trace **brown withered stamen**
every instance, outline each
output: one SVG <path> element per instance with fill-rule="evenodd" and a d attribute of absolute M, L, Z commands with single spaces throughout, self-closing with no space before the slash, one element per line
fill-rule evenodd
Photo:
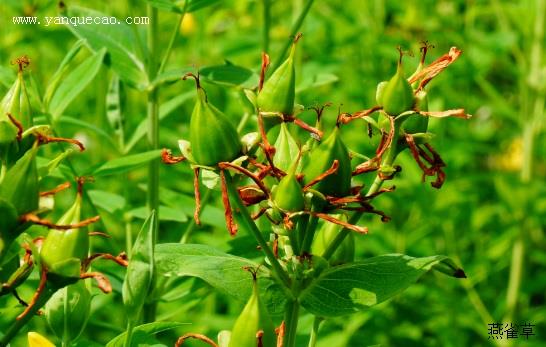
<path fill-rule="evenodd" d="M 263 122 L 263 117 L 260 111 L 258 114 L 258 126 L 261 138 L 262 138 L 262 148 L 264 151 L 267 158 L 268 156 L 268 160 L 270 159 L 269 156 L 273 156 L 275 153 L 275 148 L 269 143 Z"/>
<path fill-rule="evenodd" d="M 118 264 L 122 266 L 127 267 L 128 265 L 128 260 L 127 256 L 125 252 L 121 252 L 118 256 L 113 256 L 112 254 L 106 253 L 97 253 L 92 255 L 85 259 L 82 263 L 82 267 L 83 271 L 86 271 L 89 267 L 90 264 L 94 261 L 100 258 L 113 261 Z"/>
<path fill-rule="evenodd" d="M 163 163 L 170 165 L 177 164 L 187 159 L 183 156 L 173 156 L 171 150 L 164 148 L 161 153 L 161 158 Z"/>
<path fill-rule="evenodd" d="M 335 224 L 340 225 L 348 229 L 356 232 L 362 234 L 367 234 L 368 232 L 368 228 L 366 227 L 362 227 L 355 225 L 349 223 L 335 218 L 329 215 L 324 213 L 308 212 L 311 215 Z"/>
<path fill-rule="evenodd" d="M 425 180 L 425 176 L 431 176 L 435 173 L 422 162 L 421 157 L 419 153 L 418 146 L 416 145 L 412 135 L 410 134 L 405 134 L 405 138 L 411 153 L 414 159 L 423 172 L 423 176 L 422 178 L 423 182 Z"/>
<path fill-rule="evenodd" d="M 262 330 L 260 330 L 256 333 L 257 347 L 263 347 L 263 339 L 264 331 Z"/>
<path fill-rule="evenodd" d="M 28 213 L 20 217 L 20 221 L 23 223 L 30 222 L 34 224 L 44 226 L 49 229 L 64 230 L 68 230 L 81 228 L 96 222 L 101 218 L 98 216 L 92 217 L 81 221 L 77 223 L 62 225 L 55 224 L 51 221 L 39 218 L 36 214 Z"/>
<path fill-rule="evenodd" d="M 376 156 L 373 158 L 363 163 L 358 165 L 352 173 L 353 176 L 368 172 L 375 171 L 379 169 L 383 154 L 390 148 L 394 139 L 394 117 L 387 116 L 390 122 L 390 129 L 388 134 L 383 132 L 380 142 L 376 150 Z M 379 173 L 380 177 L 383 174 Z"/>
<path fill-rule="evenodd" d="M 196 206 L 195 205 L 194 218 L 195 222 L 197 225 L 201 225 L 200 217 L 201 203 L 201 194 L 199 188 L 199 175 L 200 169 L 195 167 L 194 172 L 194 178 L 193 182 L 194 188 L 194 194 Z"/>
<path fill-rule="evenodd" d="M 102 274 L 103 273 L 95 272 L 88 272 L 80 274 L 80 279 L 94 278 L 96 281 L 99 288 L 102 292 L 107 294 L 112 292 L 112 287 L 110 282 L 107 277 Z"/>
<path fill-rule="evenodd" d="M 253 215 L 252 214 L 252 219 L 255 220 L 261 217 L 267 210 L 266 208 L 260 208 L 260 210 Z"/>
<path fill-rule="evenodd" d="M 319 140 L 321 139 L 323 135 L 322 131 L 316 128 L 309 125 L 300 119 L 297 118 L 293 116 L 283 116 L 283 121 L 286 122 L 292 122 L 296 125 L 305 130 L 315 135 L 318 139 Z"/>
<path fill-rule="evenodd" d="M 22 124 L 10 113 L 6 113 L 7 116 L 12 123 L 17 129 L 17 133 L 16 138 L 18 141 L 21 141 L 24 128 Z"/>
<path fill-rule="evenodd" d="M 380 106 L 375 106 L 369 109 L 356 112 L 353 114 L 344 113 L 340 115 L 340 121 L 344 124 L 346 124 L 356 119 L 358 119 L 363 118 L 372 114 L 382 109 L 384 107 Z"/>
<path fill-rule="evenodd" d="M 88 235 L 91 236 L 98 236 L 106 238 L 111 238 L 111 236 L 103 232 L 95 231 L 93 232 L 89 232 Z"/>
<path fill-rule="evenodd" d="M 240 166 L 233 164 L 229 162 L 222 162 L 217 165 L 221 169 L 233 169 L 239 172 L 252 179 L 257 185 L 264 193 L 268 197 L 270 193 L 268 189 L 264 184 L 258 177 L 248 170 Z"/>
<path fill-rule="evenodd" d="M 50 190 L 46 191 L 40 193 L 40 197 L 45 197 L 57 194 L 58 193 L 71 187 L 71 186 L 70 182 L 65 182 Z"/>
<path fill-rule="evenodd" d="M 196 339 L 203 342 L 208 344 L 213 347 L 219 347 L 215 342 L 206 336 L 201 334 L 192 333 L 188 333 L 177 339 L 175 346 L 175 347 L 179 347 L 182 346 L 185 341 L 191 338 Z"/>
<path fill-rule="evenodd" d="M 21 72 L 27 67 L 30 65 L 30 60 L 28 56 L 27 55 L 23 55 L 23 56 L 17 58 L 12 61 L 11 62 L 12 65 L 18 65 L 18 71 Z"/>
<path fill-rule="evenodd" d="M 79 141 L 75 139 L 64 138 L 58 137 L 51 137 L 40 134 L 37 136 L 39 144 L 46 144 L 56 142 L 64 142 L 72 144 L 78 147 L 81 153 L 85 150 L 84 144 Z"/>
<path fill-rule="evenodd" d="M 265 75 L 268 67 L 270 63 L 269 55 L 265 52 L 262 52 L 262 60 L 260 74 L 259 82 L 258 91 L 261 91 L 262 90 L 265 79 Z"/>
<path fill-rule="evenodd" d="M 445 69 L 457 59 L 461 55 L 462 51 L 456 47 L 452 47 L 448 53 L 443 55 L 431 63 L 418 73 L 413 76 L 409 79 L 409 83 L 412 84 L 420 79 L 421 81 L 416 91 L 417 92 L 423 89 L 431 80 Z"/>
<path fill-rule="evenodd" d="M 47 280 L 47 269 L 44 267 L 42 267 L 40 279 L 40 281 L 37 289 L 24 311 L 19 315 L 18 315 L 16 319 L 19 320 L 26 316 L 32 309 L 36 304 L 36 303 L 40 296 L 43 292 L 45 288 Z"/>
<path fill-rule="evenodd" d="M 285 323 L 283 320 L 281 324 L 277 329 L 276 327 L 275 332 L 277 336 L 277 347 L 283 347 L 285 331 Z"/>
<path fill-rule="evenodd" d="M 231 236 L 235 236 L 238 230 L 238 227 L 234 220 L 233 213 L 229 199 L 229 193 L 228 195 L 227 185 L 225 177 L 225 173 L 223 169 L 220 170 L 221 185 L 222 197 L 222 201 L 224 206 L 225 214 L 226 225 Z"/>
<path fill-rule="evenodd" d="M 285 214 L 283 218 L 283 224 L 285 229 L 287 230 L 291 230 L 294 228 L 294 224 L 292 220 L 291 219 L 292 216 L 289 214 Z"/>
<path fill-rule="evenodd" d="M 273 253 L 276 259 L 277 258 L 279 257 L 278 252 L 278 236 L 279 235 L 275 234 L 275 238 L 273 242 L 272 249 Z"/>
<path fill-rule="evenodd" d="M 304 190 L 308 189 L 314 185 L 325 179 L 326 177 L 336 173 L 339 166 L 339 162 L 336 158 L 336 160 L 334 160 L 331 167 L 326 171 L 310 181 L 308 184 L 303 187 Z"/>
<path fill-rule="evenodd" d="M 320 121 L 325 108 L 328 107 L 332 106 L 332 102 L 326 102 L 326 103 L 320 106 L 312 106 L 307 109 L 311 109 L 315 111 L 317 116 L 317 121 L 321 122 Z"/>

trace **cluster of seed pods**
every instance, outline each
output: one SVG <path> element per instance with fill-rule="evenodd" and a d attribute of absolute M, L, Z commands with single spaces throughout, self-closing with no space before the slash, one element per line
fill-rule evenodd
<path fill-rule="evenodd" d="M 23 75 L 25 69 L 30 63 L 28 57 L 21 57 L 14 62 L 18 67 L 18 77 L 0 104 L 0 296 L 11 294 L 24 306 L 15 323 L 9 328 L 0 341 L 0 346 L 6 345 L 22 326 L 54 295 L 54 301 L 66 302 L 68 291 L 59 291 L 68 286 L 71 292 L 78 291 L 83 298 L 88 289 L 77 282 L 81 279 L 95 278 L 104 292 L 111 292 L 111 287 L 107 278 L 100 273 L 88 271 L 91 261 L 98 258 L 105 258 L 113 260 L 126 267 L 127 261 L 124 255 L 114 256 L 107 254 L 99 254 L 89 255 L 89 234 L 85 227 L 99 220 L 98 216 L 85 219 L 81 218 L 83 184 L 86 178 L 76 178 L 77 193 L 73 204 L 56 223 L 44 218 L 45 214 L 51 212 L 49 207 L 44 207 L 42 202 L 72 185 L 68 181 L 49 191 L 40 192 L 40 182 L 44 175 L 38 168 L 37 157 L 40 147 L 55 142 L 65 142 L 75 145 L 83 152 L 84 146 L 76 140 L 52 136 L 52 131 L 48 125 L 32 125 L 31 109 Z M 28 303 L 18 295 L 17 289 L 29 276 L 36 267 L 40 273 L 40 280 L 37 290 Z M 32 225 L 45 226 L 49 231 L 45 237 L 40 237 L 33 240 L 27 238 L 21 243 L 25 253 L 20 261 L 18 254 L 19 243 L 17 239 Z M 65 319 L 59 316 L 65 313 L 64 309 L 55 309 L 51 308 L 47 310 L 47 316 L 54 330 L 60 334 L 66 333 Z M 75 307 L 84 307 L 74 314 L 85 321 L 89 310 L 89 303 L 71 300 Z M 66 155 L 64 153 L 50 162 L 49 168 L 55 167 Z M 95 236 L 104 233 L 90 233 Z"/>
<path fill-rule="evenodd" d="M 427 130 L 429 117 L 471 117 L 462 109 L 434 112 L 428 110 L 426 87 L 431 80 L 459 57 L 461 51 L 455 47 L 427 66 L 425 60 L 429 44 L 423 43 L 420 65 L 408 79 L 403 72 L 403 53 L 401 49 L 396 72 L 390 80 L 379 83 L 376 94 L 377 105 L 365 110 L 349 113 L 339 113 L 334 129 L 323 129 L 324 107 L 314 107 L 318 119 L 313 127 L 297 118 L 295 99 L 296 79 L 294 59 L 299 34 L 295 39 L 287 59 L 266 79 L 269 57 L 263 53 L 260 79 L 253 102 L 256 108 L 257 136 L 240 136 L 230 120 L 208 100 L 197 75 L 187 74 L 196 80 L 198 98 L 191 117 L 189 142 L 181 141 L 182 156 L 173 156 L 170 150 L 163 150 L 163 161 L 169 165 L 188 160 L 195 173 L 194 181 L 196 202 L 195 219 L 199 223 L 200 203 L 199 172 L 204 169 L 217 173 L 221 187 L 227 227 L 231 235 L 235 235 L 238 229 L 231 203 L 239 200 L 249 210 L 256 205 L 252 219 L 267 218 L 271 224 L 273 232 L 270 246 L 281 264 L 291 273 L 291 257 L 307 258 L 320 256 L 341 228 L 364 234 L 368 228 L 349 222 L 348 213 L 370 213 L 379 215 L 384 222 L 389 221 L 389 216 L 371 206 L 371 200 L 382 193 L 394 191 L 394 187 L 380 189 L 381 183 L 394 177 L 400 168 L 393 163 L 396 156 L 407 148 L 423 172 L 423 176 L 436 176 L 433 187 L 440 188 L 445 179 L 444 162 L 428 142 Z M 229 346 L 282 346 L 282 336 L 275 340 L 273 327 L 263 317 L 267 314 L 254 293 L 234 327 Z M 370 137 L 374 129 L 380 133 L 381 139 L 373 156 L 363 162 L 355 163 L 354 157 L 342 138 L 340 128 L 357 120 L 365 120 Z M 332 265 L 353 260 L 354 254 L 354 235 L 343 240 L 335 257 L 328 259 Z M 354 175 L 375 174 L 375 181 L 369 189 L 352 184 Z M 295 138 L 290 128 L 292 123 L 310 133 L 307 139 Z M 177 347 L 189 338 L 198 338 L 214 346 L 215 342 L 203 335 L 189 334 L 178 340 Z M 320 233 L 315 237 L 318 219 L 326 220 Z M 246 320 L 246 328 L 240 328 L 240 319 Z M 282 335 L 282 327 L 277 330 L 278 335 Z M 248 138 L 258 139 L 248 142 Z"/>

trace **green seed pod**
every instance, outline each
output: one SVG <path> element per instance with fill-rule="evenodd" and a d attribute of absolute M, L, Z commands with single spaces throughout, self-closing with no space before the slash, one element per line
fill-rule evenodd
<path fill-rule="evenodd" d="M 337 126 L 331 135 L 322 143 L 312 150 L 308 161 L 303 171 L 305 175 L 304 178 L 304 183 L 307 184 L 312 180 L 325 173 L 332 165 L 334 160 L 338 160 L 338 168 L 336 172 L 328 176 L 314 186 L 315 189 L 326 195 L 339 197 L 348 195 L 350 191 L 352 173 L 349 152 L 342 140 L 340 136 L 340 132 Z"/>
<path fill-rule="evenodd" d="M 299 149 L 298 145 L 290 133 L 288 127 L 286 123 L 281 123 L 280 130 L 279 134 L 274 145 L 276 153 L 273 159 L 273 162 L 276 167 L 286 172 L 292 165 L 297 158 L 299 154 Z"/>
<path fill-rule="evenodd" d="M 199 165 L 213 166 L 221 162 L 228 162 L 234 160 L 242 150 L 237 131 L 234 126 L 224 114 L 211 104 L 207 100 L 205 92 L 197 81 L 197 87 L 198 99 L 196 103 L 191 117 L 190 126 L 190 139 L 192 155 Z"/>
<path fill-rule="evenodd" d="M 16 237 L 17 235 L 13 235 L 14 230 L 18 223 L 18 214 L 16 209 L 11 203 L 7 201 L 0 197 L 0 262 L 4 254 L 4 253 Z"/>
<path fill-rule="evenodd" d="M 48 270 L 48 276 L 53 282 L 61 287 L 74 283 L 79 279 L 80 274 L 81 262 L 88 256 L 89 246 L 89 237 L 87 231 L 82 228 L 77 228 L 64 231 L 52 229 L 49 233 L 44 241 L 40 254 L 42 263 Z M 81 208 L 81 194 L 78 194 L 74 203 L 70 209 L 62 216 L 58 222 L 61 225 L 74 224 L 80 222 Z"/>
<path fill-rule="evenodd" d="M 414 100 L 413 91 L 403 72 L 402 59 L 401 55 L 395 75 L 385 85 L 379 98 L 381 102 L 380 104 L 385 112 L 391 116 L 395 116 L 412 108 L 414 104 Z"/>
<path fill-rule="evenodd" d="M 304 195 L 301 187 L 294 174 L 294 170 L 291 170 L 286 176 L 281 179 L 273 195 L 273 199 L 277 207 L 285 211 L 292 212 L 303 211 L 305 204 Z M 297 165 L 296 163 L 293 165 Z"/>
<path fill-rule="evenodd" d="M 383 105 L 383 97 L 385 88 L 388 83 L 388 81 L 383 81 L 379 83 L 378 84 L 376 88 L 376 101 L 378 105 Z"/>
<path fill-rule="evenodd" d="M 325 223 L 319 230 L 315 237 L 312 247 L 312 253 L 318 255 L 322 255 L 327 248 L 337 235 L 343 228 L 342 226 L 331 223 Z M 339 247 L 334 253 L 329 260 L 330 264 L 333 266 L 351 262 L 354 261 L 355 249 L 355 244 L 354 233 L 350 233 L 343 241 Z M 332 216 L 345 221 L 347 221 L 345 215 Z"/>
<path fill-rule="evenodd" d="M 429 117 L 423 116 L 416 113 L 416 114 L 410 116 L 402 123 L 402 127 L 405 133 L 412 134 L 419 133 L 423 133 L 427 132 L 428 127 Z M 428 100 L 426 91 L 421 90 L 416 94 L 417 109 L 420 111 L 428 111 Z"/>
<path fill-rule="evenodd" d="M 257 281 L 254 280 L 253 290 L 250 298 L 237 320 L 232 330 L 229 347 L 258 347 L 257 333 L 263 330 L 262 341 L 262 347 L 276 347 L 276 338 L 274 325 L 269 315 L 265 306 L 260 299 Z"/>
<path fill-rule="evenodd" d="M 7 171 L 0 187 L 0 198 L 10 202 L 17 211 L 19 216 L 33 211 L 37 210 L 39 205 L 39 192 L 38 173 L 35 159 L 37 151 L 37 145 L 29 150 Z"/>
<path fill-rule="evenodd" d="M 50 298 L 45 307 L 45 316 L 49 325 L 58 338 L 63 341 L 63 345 L 69 346 L 71 342 L 77 339 L 85 327 L 90 313 L 91 306 L 91 295 L 84 281 L 78 281 L 78 282 L 59 290 Z"/>
<path fill-rule="evenodd" d="M 296 42 L 292 46 L 292 47 L 289 55 L 285 62 L 278 67 L 264 84 L 257 98 L 257 106 L 261 112 L 270 112 L 281 113 L 287 115 L 292 115 L 293 113 L 295 97 L 295 76 L 294 59 Z"/>
<path fill-rule="evenodd" d="M 7 120 L 7 113 L 11 114 L 14 118 L 18 120 L 25 129 L 31 126 L 30 105 L 29 99 L 24 80 L 22 67 L 21 69 L 20 67 L 17 78 L 0 103 L 0 114 L 1 112 L 0 120 L 2 121 Z"/>

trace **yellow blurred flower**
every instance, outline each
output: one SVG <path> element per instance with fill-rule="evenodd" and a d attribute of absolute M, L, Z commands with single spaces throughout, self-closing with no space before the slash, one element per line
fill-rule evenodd
<path fill-rule="evenodd" d="M 56 346 L 43 336 L 38 333 L 34 332 L 29 332 L 28 335 L 28 339 L 29 347 L 54 347 Z"/>
<path fill-rule="evenodd" d="M 186 13 L 180 26 L 180 33 L 184 36 L 188 36 L 194 33 L 196 29 L 197 23 L 195 18 L 193 14 L 189 13 Z"/>

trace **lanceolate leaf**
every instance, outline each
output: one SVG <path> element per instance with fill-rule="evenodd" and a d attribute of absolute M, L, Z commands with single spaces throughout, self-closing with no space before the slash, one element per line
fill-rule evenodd
<path fill-rule="evenodd" d="M 58 118 L 68 106 L 83 90 L 94 78 L 98 72 L 103 62 L 106 50 L 102 49 L 84 61 L 77 67 L 67 75 L 59 85 L 54 94 L 49 104 L 49 111 L 52 115 L 54 119 Z"/>
<path fill-rule="evenodd" d="M 243 301 L 247 300 L 252 290 L 252 276 L 242 268 L 248 266 L 257 268 L 258 264 L 249 260 L 224 253 L 206 245 L 172 243 L 174 244 L 160 244 L 156 246 L 156 270 L 158 275 L 170 277 L 173 276 L 188 276 L 200 278 L 214 287 L 219 290 Z M 260 272 L 266 274 L 267 270 L 263 267 L 260 267 Z"/>
<path fill-rule="evenodd" d="M 414 283 L 425 273 L 436 267 L 443 272 L 447 267 L 452 269 L 451 275 L 455 277 L 464 277 L 462 270 L 455 268 L 452 261 L 445 256 L 440 255 L 422 258 L 414 258 L 406 255 L 396 254 L 390 254 L 371 258 L 367 260 L 331 268 L 323 272 L 317 280 L 303 292 L 300 298 L 302 304 L 310 313 L 323 317 L 329 317 L 345 315 L 380 303 L 400 293 Z"/>
<path fill-rule="evenodd" d="M 135 327 L 133 331 L 132 346 L 148 346 L 153 345 L 158 342 L 154 339 L 153 335 L 161 332 L 166 331 L 177 328 L 188 323 L 170 322 L 154 322 Z M 126 333 L 124 332 L 113 339 L 107 343 L 106 347 L 124 347 L 125 337 Z"/>
<path fill-rule="evenodd" d="M 160 157 L 161 150 L 154 150 L 138 154 L 130 155 L 123 157 L 114 159 L 102 165 L 93 172 L 92 175 L 97 177 L 100 176 L 105 176 L 114 174 L 118 174 L 130 171 L 141 166 L 142 166 L 152 160 L 156 159 Z"/>
<path fill-rule="evenodd" d="M 253 71 L 243 67 L 231 64 L 224 64 L 226 65 L 221 65 L 205 67 L 199 70 L 201 76 L 210 82 L 229 86 L 233 86 L 247 89 L 251 89 L 257 86 L 259 81 L 259 76 Z"/>
<path fill-rule="evenodd" d="M 145 302 L 148 295 L 149 288 L 152 282 L 154 267 L 154 255 L 153 242 L 157 227 L 155 211 L 154 210 L 144 223 L 138 235 L 132 250 L 130 259 L 122 289 L 123 302 L 129 319 L 136 321 Z"/>
<path fill-rule="evenodd" d="M 148 81 L 144 65 L 137 53 L 137 48 L 136 39 L 129 25 L 123 21 L 118 19 L 119 24 L 109 25 L 100 24 L 72 25 L 67 26 L 78 37 L 86 40 L 89 47 L 94 51 L 98 51 L 104 47 L 108 50 L 109 56 L 109 62 L 113 70 L 117 72 L 121 79 L 129 85 L 143 91 L 148 85 Z M 68 18 L 77 17 L 108 18 L 114 18 L 100 12 L 89 9 L 76 6 L 70 6 L 67 12 Z"/>

